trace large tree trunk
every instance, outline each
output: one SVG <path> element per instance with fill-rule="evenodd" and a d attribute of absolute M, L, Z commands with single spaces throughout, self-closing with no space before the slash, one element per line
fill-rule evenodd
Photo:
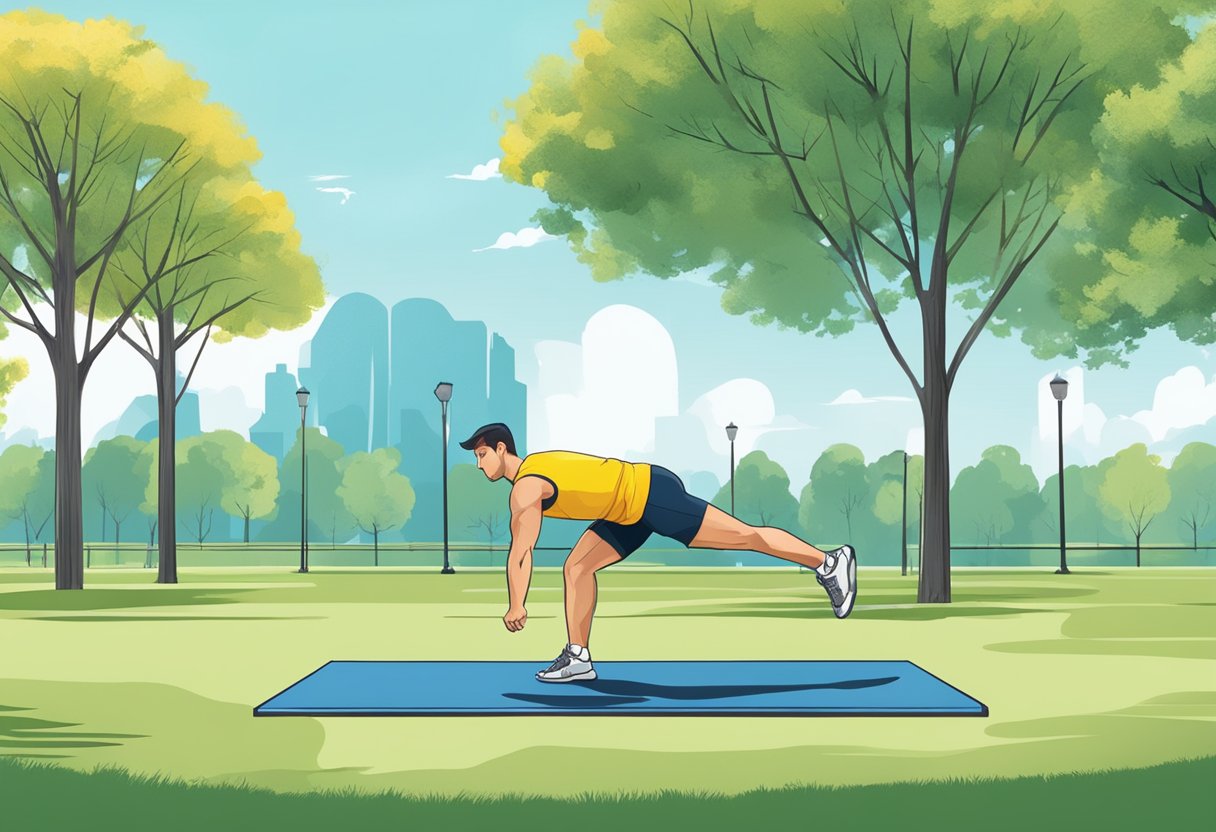
<path fill-rule="evenodd" d="M 922 404 L 925 446 L 924 465 L 923 517 L 921 535 L 921 568 L 918 586 L 918 603 L 948 603 L 951 599 L 950 576 L 950 555 L 948 403 L 949 393 L 946 383 L 945 281 L 934 274 L 930 295 L 922 304 L 924 347 L 924 398 Z"/>
<path fill-rule="evenodd" d="M 173 308 L 170 304 L 158 316 L 159 350 L 156 369 L 159 423 L 158 430 L 159 463 L 158 488 L 159 560 L 157 583 L 177 584 L 176 538 L 175 469 L 176 351 L 174 341 Z"/>
<path fill-rule="evenodd" d="M 54 556 L 56 589 L 83 589 L 84 560 L 83 543 L 81 425 L 81 393 L 84 379 L 76 357 L 74 291 L 62 296 L 56 290 L 54 353 L 52 357 L 56 388 L 56 462 L 55 551 Z"/>

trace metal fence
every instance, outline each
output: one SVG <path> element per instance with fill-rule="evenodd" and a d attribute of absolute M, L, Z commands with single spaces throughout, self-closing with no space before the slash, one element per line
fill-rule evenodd
<path fill-rule="evenodd" d="M 423 567 L 443 564 L 443 544 L 427 542 L 381 544 L 378 554 L 372 544 L 309 545 L 308 565 L 322 567 Z M 177 547 L 178 566 L 297 566 L 301 560 L 299 543 L 179 543 Z M 963 545 L 951 547 L 951 567 L 1049 567 L 1059 564 L 1059 544 Z M 787 565 L 784 561 L 758 553 L 696 549 L 644 547 L 630 556 L 629 564 L 710 567 L 755 567 Z M 85 544 L 85 564 L 88 569 L 157 567 L 158 550 L 145 544 L 92 542 Z M 1216 566 L 1216 546 L 1145 545 L 1140 548 L 1142 567 L 1185 566 Z M 1066 551 L 1069 567 L 1135 566 L 1135 546 L 1068 544 Z M 452 543 L 448 547 L 450 561 L 456 568 L 504 568 L 508 544 Z M 54 567 L 54 544 L 40 543 L 27 547 L 23 544 L 0 544 L 0 566 Z M 900 549 L 861 552 L 862 565 L 900 567 Z M 563 562 L 570 547 L 535 547 L 534 566 L 558 566 Z M 919 559 L 917 545 L 908 545 L 908 568 L 915 572 Z"/>

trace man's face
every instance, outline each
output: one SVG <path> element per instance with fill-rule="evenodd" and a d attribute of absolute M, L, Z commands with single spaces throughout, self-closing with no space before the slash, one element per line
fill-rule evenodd
<path fill-rule="evenodd" d="M 482 471 L 489 480 L 494 481 L 502 478 L 505 473 L 505 461 L 504 457 L 506 450 L 505 443 L 499 442 L 496 450 L 483 443 L 478 445 L 474 450 L 478 468 Z"/>

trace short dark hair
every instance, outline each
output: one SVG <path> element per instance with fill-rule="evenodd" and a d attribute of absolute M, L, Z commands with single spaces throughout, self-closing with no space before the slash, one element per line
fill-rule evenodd
<path fill-rule="evenodd" d="M 496 449 L 498 442 L 504 442 L 509 453 L 517 455 L 515 442 L 511 431 L 504 423 L 491 423 L 478 428 L 468 440 L 460 443 L 461 447 L 467 450 L 474 450 L 479 444 L 484 443 L 492 449 Z"/>

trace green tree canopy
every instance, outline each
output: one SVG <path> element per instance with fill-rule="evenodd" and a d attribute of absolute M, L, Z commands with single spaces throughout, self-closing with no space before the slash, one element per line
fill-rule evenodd
<path fill-rule="evenodd" d="M 395 448 L 385 448 L 369 452 L 357 452 L 344 460 L 342 467 L 342 483 L 338 489 L 338 495 L 342 498 L 360 530 L 373 536 L 377 562 L 379 534 L 404 524 L 409 518 L 415 502 L 415 495 L 408 478 L 398 472 L 401 456 Z"/>
<path fill-rule="evenodd" d="M 984 451 L 980 462 L 959 472 L 951 492 L 951 513 L 955 536 L 960 540 L 968 539 L 977 544 L 994 545 L 1004 542 L 1029 543 L 1031 530 L 1044 507 L 1038 480 L 1030 466 L 1023 463 L 1017 450 L 1009 446 L 997 445 Z"/>
<path fill-rule="evenodd" d="M 1195 548 L 1216 515 L 1216 447 L 1206 443 L 1194 442 L 1185 446 L 1173 461 L 1168 471 L 1167 479 L 1171 497 L 1172 514 L 1181 528 L 1185 529 L 1185 540 Z"/>
<path fill-rule="evenodd" d="M 82 472 L 83 492 L 87 501 L 94 501 L 103 508 L 113 525 L 115 543 L 121 542 L 121 528 L 124 521 L 144 503 L 155 459 L 150 444 L 127 436 L 119 436 L 100 442 L 85 454 Z"/>
<path fill-rule="evenodd" d="M 178 477 L 183 485 L 177 490 L 175 510 L 176 522 L 180 523 L 193 537 L 197 543 L 203 543 L 212 532 L 214 525 L 214 516 L 228 481 L 228 471 L 223 459 L 223 447 L 207 434 L 189 437 L 176 445 L 176 464 Z M 148 490 L 153 493 L 157 486 L 156 480 L 150 480 Z M 160 533 L 164 534 L 163 524 Z"/>
<path fill-rule="evenodd" d="M 1162 467 L 1160 457 L 1149 453 L 1145 444 L 1137 443 L 1115 454 L 1099 487 L 1102 511 L 1111 519 L 1121 522 L 1134 537 L 1136 548 L 1136 566 L 1140 565 L 1140 546 L 1142 537 L 1156 517 L 1168 508 L 1171 497 L 1166 469 Z"/>
<path fill-rule="evenodd" d="M 661 278 L 710 267 L 727 312 L 817 335 L 838 335 L 873 320 L 920 401 L 925 427 L 925 513 L 919 601 L 949 601 L 949 453 L 947 401 L 960 367 L 983 329 L 1008 336 L 1013 312 L 999 306 L 1057 230 L 1072 191 L 1089 179 L 1096 162 L 1091 139 L 1109 93 L 1156 80 L 1159 61 L 1180 54 L 1190 39 L 1174 18 L 1185 3 L 1072 0 L 1020 5 L 943 0 L 853 0 L 848 3 L 773 3 L 708 0 L 678 7 L 620 0 L 603 4 L 602 25 L 582 28 L 570 61 L 548 56 L 533 69 L 531 88 L 515 101 L 501 139 L 503 176 L 544 190 L 554 204 L 536 215 L 546 232 L 563 235 L 597 281 L 643 271 Z M 898 343 L 886 320 L 902 303 L 914 303 L 921 316 L 919 343 Z M 946 341 L 947 308 L 954 306 L 972 318 L 957 345 Z M 1075 325 L 1055 315 L 1056 337 L 1065 341 Z M 923 355 L 920 374 L 906 359 Z"/>
<path fill-rule="evenodd" d="M 208 434 L 210 441 L 220 454 L 216 463 L 222 467 L 224 476 L 218 506 L 228 514 L 244 521 L 244 542 L 249 542 L 249 520 L 266 516 L 274 509 L 279 487 L 277 461 L 235 431 L 219 430 Z"/>
<path fill-rule="evenodd" d="M 27 565 L 30 561 L 30 545 L 41 540 L 43 533 L 54 514 L 55 503 L 54 484 L 54 470 L 55 453 L 36 446 L 10 445 L 0 456 L 0 515 L 10 520 L 19 520 L 22 524 L 26 542 Z"/>
<path fill-rule="evenodd" d="M 774 527 L 799 532 L 798 503 L 790 491 L 790 481 L 788 475 L 780 464 L 772 460 L 762 451 L 757 450 L 749 453 L 738 462 L 735 472 L 735 516 L 749 525 Z M 729 513 L 731 509 L 731 488 L 729 481 L 718 491 L 711 503 Z"/>
<path fill-rule="evenodd" d="M 835 544 L 852 541 L 854 522 L 873 505 L 864 457 L 860 449 L 850 444 L 835 444 L 824 450 L 812 467 L 809 483 L 804 487 L 800 496 L 799 518 L 803 528 L 813 541 Z"/>
<path fill-rule="evenodd" d="M 509 535 L 509 489 L 488 480 L 475 465 L 460 464 L 452 466 L 449 476 L 449 523 L 455 539 L 475 540 L 493 545 Z"/>

